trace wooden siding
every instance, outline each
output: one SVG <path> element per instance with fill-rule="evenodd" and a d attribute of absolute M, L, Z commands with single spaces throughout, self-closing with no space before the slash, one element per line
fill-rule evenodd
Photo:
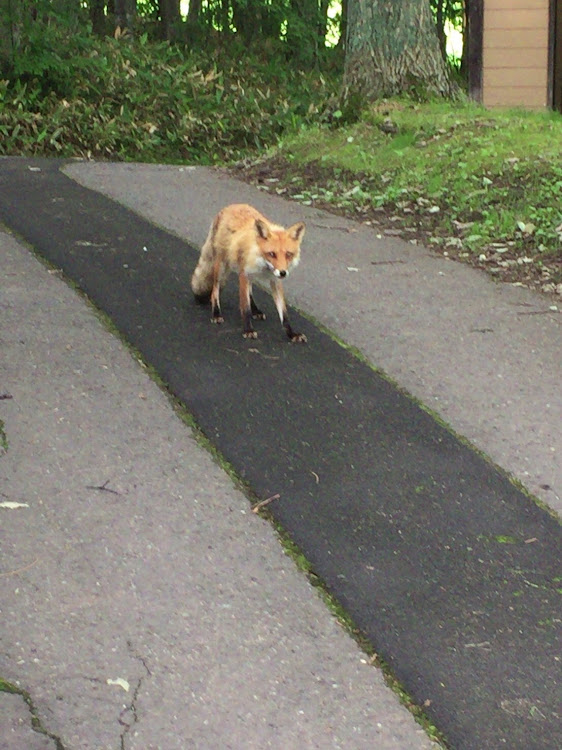
<path fill-rule="evenodd" d="M 551 22 L 552 40 L 552 65 L 550 80 L 552 104 L 555 109 L 562 113 L 562 0 L 551 0 L 551 9 L 552 17 Z"/>
<path fill-rule="evenodd" d="M 483 56 L 483 102 L 485 106 L 522 106 L 530 108 L 545 108 L 548 104 L 549 0 L 484 0 Z"/>

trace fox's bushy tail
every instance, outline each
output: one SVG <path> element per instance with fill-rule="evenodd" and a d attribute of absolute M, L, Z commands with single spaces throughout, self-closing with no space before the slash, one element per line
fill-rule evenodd
<path fill-rule="evenodd" d="M 211 293 L 213 285 L 214 241 L 217 229 L 218 221 L 218 217 L 216 217 L 209 231 L 208 235 L 202 248 L 199 260 L 191 279 L 191 287 L 194 294 L 198 299 L 203 300 L 207 299 Z"/>

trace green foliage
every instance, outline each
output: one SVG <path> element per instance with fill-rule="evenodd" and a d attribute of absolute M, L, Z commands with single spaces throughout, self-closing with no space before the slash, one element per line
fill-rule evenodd
<path fill-rule="evenodd" d="M 87 16 L 83 7 L 78 3 L 69 8 L 63 0 L 23 0 L 16 2 L 11 0 L 0 5 L 0 31 L 4 40 L 9 40 L 9 44 L 4 46 L 0 59 L 2 75 L 23 79 L 31 77 L 41 77 L 45 87 L 56 86 L 58 76 L 66 77 L 73 62 L 80 64 L 80 56 L 85 35 L 83 29 L 87 27 Z"/>
<path fill-rule="evenodd" d="M 180 21 L 175 28 L 176 45 L 153 40 L 162 34 L 157 0 L 137 1 L 138 16 L 133 35 L 101 39 L 90 32 L 89 3 L 72 0 L 23 0 L 0 6 L 0 154 L 20 154 L 74 156 L 85 155 L 100 158 L 214 163 L 241 157 L 253 150 L 275 144 L 279 136 L 312 120 L 336 86 L 309 65 L 305 73 L 289 60 L 290 45 L 285 37 L 297 7 L 292 0 L 275 3 L 271 0 L 213 0 L 203 3 L 194 27 Z M 113 19 L 108 5 L 100 28 L 109 30 Z M 183 46 L 188 37 L 198 43 Z M 236 34 L 234 20 L 242 29 Z"/>
<path fill-rule="evenodd" d="M 4 422 L 0 418 L 0 457 L 6 453 L 7 453 L 9 445 L 8 440 L 6 435 Z M 2 689 L 2 681 L 0 678 L 0 692 Z"/>
<path fill-rule="evenodd" d="M 291 70 L 274 56 L 264 59 L 248 54 L 237 59 L 228 55 L 187 53 L 167 43 L 151 43 L 145 35 L 135 41 L 99 40 L 84 34 L 66 42 L 53 30 L 53 36 L 43 38 L 42 55 L 25 55 L 25 66 L 14 67 L 11 76 L 0 82 L 0 154 L 79 156 L 128 160 L 186 161 L 212 163 L 238 158 L 253 150 L 275 144 L 279 136 L 311 120 L 334 88 L 322 75 Z"/>
<path fill-rule="evenodd" d="M 372 108 L 356 123 L 338 128 L 317 126 L 285 140 L 278 156 L 287 161 L 295 180 L 289 192 L 309 204 L 328 205 L 379 224 L 389 215 L 393 232 L 402 225 L 406 237 L 419 236 L 442 247 L 450 256 L 471 257 L 505 277 L 515 281 L 534 268 L 546 286 L 562 282 L 562 118 L 559 114 L 518 111 L 489 111 L 468 102 L 419 104 L 406 100 L 389 100 Z"/>

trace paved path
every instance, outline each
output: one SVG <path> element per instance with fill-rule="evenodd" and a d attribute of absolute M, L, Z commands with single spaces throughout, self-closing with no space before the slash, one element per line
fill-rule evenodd
<path fill-rule="evenodd" d="M 265 325 L 258 347 L 240 347 L 237 319 L 217 341 L 205 316 L 185 308 L 183 288 L 189 254 L 182 245 L 117 208 L 62 182 L 40 184 L 49 172 L 47 165 L 31 165 L 43 171 L 24 174 L 18 164 L 9 183 L 13 196 L 24 187 L 6 219 L 18 223 L 17 212 L 31 219 L 19 228 L 82 285 L 160 372 L 239 471 L 264 497 L 279 487 L 292 504 L 273 503 L 273 512 L 306 552 L 314 566 L 385 655 L 415 698 L 425 705 L 457 747 L 491 747 L 498 742 L 526 742 L 526 747 L 545 747 L 558 720 L 556 623 L 556 550 L 560 543 L 559 526 L 510 484 L 503 475 L 452 436 L 412 402 L 318 331 L 310 330 L 311 345 L 298 351 L 279 340 L 278 326 Z M 189 237 L 204 231 L 210 215 L 209 196 L 221 204 L 252 190 L 208 171 L 120 167 L 121 194 L 146 213 L 145 197 L 152 187 L 151 213 L 160 204 L 162 215 L 150 217 L 165 225 L 173 194 L 188 204 Z M 351 271 L 370 256 L 354 255 L 356 264 L 339 268 L 354 232 L 343 234 L 341 220 L 313 212 L 308 218 L 311 255 L 323 253 L 313 223 L 337 223 L 341 237 L 316 268 L 316 286 L 324 289 L 324 301 L 314 312 L 323 321 L 357 318 L 357 305 L 366 306 L 365 323 L 373 323 L 370 294 L 328 297 L 331 277 L 359 287 L 370 274 Z M 136 655 L 147 671 L 138 680 L 124 725 L 139 727 L 136 700 L 154 672 L 130 638 L 126 640 L 130 659 Z M 371 235 L 371 248 L 400 255 L 389 259 L 430 266 L 436 259 L 396 242 L 379 244 Z M 107 165 L 82 165 L 71 169 L 108 192 L 119 191 Z M 542 374 L 541 398 L 549 398 L 551 413 L 560 408 L 555 366 Z M 523 321 L 542 318 L 543 336 L 559 329 L 557 316 L 546 309 L 545 316 L 520 316 Z M 339 747 L 331 729 L 324 735 L 311 732 L 312 746 Z M 450 311 L 456 286 L 441 287 L 440 309 Z M 459 272 L 486 285 L 482 275 L 441 261 L 454 278 Z M 488 306 L 502 296 L 502 288 L 487 287 Z M 392 737 L 396 747 L 414 747 L 412 737 Z M 530 295 L 515 298 L 539 307 L 545 300 Z M 496 364 L 505 368 L 506 351 L 496 347 Z M 465 394 L 460 411 L 480 408 Z M 361 747 L 358 736 L 342 740 L 343 747 Z M 295 207 L 280 202 L 274 218 Z M 114 496 L 100 480 L 96 494 Z M 128 534 L 116 527 L 116 541 L 122 545 Z M 189 183 L 178 193 L 176 180 Z M 555 427 L 548 436 L 556 449 Z M 143 441 L 136 457 L 146 455 Z M 125 726 L 127 742 L 135 735 Z M 364 337 L 374 346 L 376 334 Z M 162 739 L 153 746 L 169 747 Z"/>
<path fill-rule="evenodd" d="M 426 750 L 432 744 L 383 681 L 383 677 L 340 626 L 282 548 L 272 526 L 252 513 L 247 499 L 193 437 L 164 394 L 76 293 L 39 263 L 23 245 L 1 231 L 1 392 L 13 397 L 0 403 L 10 449 L 0 460 L 0 501 L 22 503 L 23 508 L 1 508 L 1 620 L 0 677 L 29 692 L 35 714 L 51 738 L 31 730 L 31 711 L 20 695 L 0 694 L 0 749 L 6 750 L 183 750 L 341 748 Z"/>
<path fill-rule="evenodd" d="M 439 415 L 457 431 L 525 485 L 534 494 L 562 515 L 562 402 L 560 382 L 562 367 L 562 301 L 510 285 L 500 285 L 481 272 L 393 238 L 380 237 L 377 230 L 272 196 L 210 169 L 151 165 L 74 164 L 67 171 L 85 186 L 101 191 L 198 247 L 204 242 L 211 216 L 223 205 L 234 200 L 258 202 L 266 213 L 287 224 L 301 215 L 308 222 L 303 261 L 288 285 L 289 299 L 359 350 L 374 364 Z"/>

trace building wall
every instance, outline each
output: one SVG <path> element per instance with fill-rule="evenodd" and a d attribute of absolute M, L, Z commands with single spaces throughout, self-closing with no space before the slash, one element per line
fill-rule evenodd
<path fill-rule="evenodd" d="M 549 106 L 548 95 L 549 13 L 549 0 L 484 0 L 483 49 L 482 69 L 483 105 L 488 106 L 522 106 L 530 108 L 543 108 Z"/>
<path fill-rule="evenodd" d="M 562 113 L 562 0 L 557 0 L 554 10 L 553 29 L 554 33 L 553 66 L 552 76 L 553 98 L 553 105 L 555 109 Z"/>

